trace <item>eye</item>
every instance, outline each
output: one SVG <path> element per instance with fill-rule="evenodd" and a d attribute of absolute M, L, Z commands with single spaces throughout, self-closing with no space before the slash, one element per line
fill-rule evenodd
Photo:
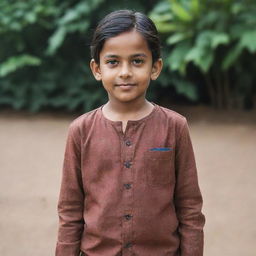
<path fill-rule="evenodd" d="M 118 64 L 118 61 L 116 60 L 107 60 L 106 63 L 107 64 L 110 66 L 114 66 Z"/>
<path fill-rule="evenodd" d="M 138 66 L 139 65 L 143 64 L 144 62 L 144 60 L 142 59 L 135 59 L 134 58 L 133 63 Z"/>

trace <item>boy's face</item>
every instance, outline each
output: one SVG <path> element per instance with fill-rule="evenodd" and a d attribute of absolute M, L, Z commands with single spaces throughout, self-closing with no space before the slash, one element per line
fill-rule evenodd
<path fill-rule="evenodd" d="M 107 92 L 110 101 L 114 101 L 119 103 L 136 102 L 141 100 L 145 100 L 145 95 L 151 79 L 154 80 L 159 76 L 162 68 L 162 60 L 160 59 L 153 64 L 152 63 L 152 55 L 147 43 L 141 34 L 134 30 L 122 33 L 118 36 L 107 39 L 100 54 L 100 62 L 98 65 L 93 59 L 90 65 L 95 78 L 102 81 L 103 85 Z"/>

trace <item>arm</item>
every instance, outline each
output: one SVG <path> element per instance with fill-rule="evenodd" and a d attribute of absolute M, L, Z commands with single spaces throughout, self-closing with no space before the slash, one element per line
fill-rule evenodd
<path fill-rule="evenodd" d="M 205 222 L 205 218 L 201 211 L 203 202 L 198 183 L 197 171 L 193 149 L 189 133 L 188 125 L 186 119 L 179 136 L 176 147 L 176 175 L 175 198 L 176 211 L 179 222 L 180 246 L 181 256 L 203 256 L 204 236 L 203 229 Z"/>
<path fill-rule="evenodd" d="M 64 158 L 63 167 L 61 186 L 58 204 L 59 225 L 58 234 L 58 239 L 56 247 L 56 256 L 75 256 L 79 255 L 80 247 L 80 243 L 84 225 L 83 215 L 84 201 L 84 194 L 82 182 L 81 171 L 81 164 L 80 137 L 78 129 L 71 124 L 69 128 Z"/>

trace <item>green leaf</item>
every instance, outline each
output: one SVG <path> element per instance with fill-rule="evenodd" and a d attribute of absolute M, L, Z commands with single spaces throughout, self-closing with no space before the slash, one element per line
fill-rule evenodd
<path fill-rule="evenodd" d="M 177 30 L 177 25 L 173 23 L 159 23 L 161 22 L 157 23 L 156 21 L 156 25 L 159 32 L 164 33 L 172 32 Z"/>
<path fill-rule="evenodd" d="M 181 41 L 183 41 L 183 40 L 188 38 L 190 36 L 185 34 L 186 33 L 175 33 L 175 34 L 169 37 L 166 42 L 170 45 L 175 44 Z"/>
<path fill-rule="evenodd" d="M 0 64 L 0 77 L 2 77 L 6 76 L 11 73 L 17 70 L 26 66 L 38 66 L 41 64 L 41 60 L 38 58 L 34 56 L 26 54 L 23 54 L 23 55 L 11 57 L 9 58 L 4 62 Z"/>
<path fill-rule="evenodd" d="M 235 46 L 230 49 L 228 53 L 225 57 L 222 63 L 221 68 L 222 70 L 226 70 L 228 69 L 235 64 L 237 60 L 241 54 L 243 50 L 243 49 L 240 44 L 236 44 Z"/>
<path fill-rule="evenodd" d="M 161 1 L 157 3 L 157 4 L 154 8 L 151 14 L 150 15 L 154 13 L 162 14 L 164 13 L 165 15 L 167 10 L 168 12 L 170 9 L 170 3 L 169 3 L 166 1 Z M 168 13 L 170 13 L 169 11 Z"/>
<path fill-rule="evenodd" d="M 212 27 L 214 28 L 217 23 L 219 19 L 220 13 L 217 11 L 213 9 L 209 9 L 207 12 L 207 14 L 204 14 L 204 16 L 196 22 L 196 26 L 199 31 L 203 31 Z"/>
<path fill-rule="evenodd" d="M 240 43 L 239 43 L 242 48 L 246 48 L 250 53 L 254 53 L 256 50 L 256 31 L 248 31 L 244 33 L 243 33 L 241 38 Z"/>
<path fill-rule="evenodd" d="M 245 28 L 243 24 L 234 24 L 230 29 L 230 33 L 229 31 L 230 37 L 234 40 L 238 40 L 236 39 L 240 40 L 241 36 L 244 32 Z"/>
<path fill-rule="evenodd" d="M 191 0 L 191 9 L 193 13 L 193 14 L 197 16 L 199 14 L 200 10 L 200 4 L 199 0 Z"/>
<path fill-rule="evenodd" d="M 191 47 L 190 43 L 186 41 L 184 42 L 182 42 L 175 47 L 172 51 L 167 60 L 167 61 L 169 64 L 170 69 L 174 71 L 178 70 L 179 71 L 182 73 L 185 73 L 185 57 L 189 51 Z"/>
<path fill-rule="evenodd" d="M 200 68 L 200 70 L 204 73 L 206 73 L 210 68 L 213 62 L 214 58 L 213 52 L 210 50 L 206 48 L 203 48 L 199 46 L 196 46 L 192 48 L 185 57 L 186 64 L 187 63 L 191 62 L 195 65 Z"/>
<path fill-rule="evenodd" d="M 181 21 L 190 22 L 193 18 L 189 12 L 181 5 L 183 4 L 179 4 L 176 0 L 169 0 L 171 3 L 171 9 L 172 11 Z"/>
<path fill-rule="evenodd" d="M 59 24 L 62 25 L 64 25 L 71 22 L 75 20 L 79 17 L 80 13 L 75 9 L 70 9 L 72 10 L 68 10 L 68 12 L 59 20 Z"/>
<path fill-rule="evenodd" d="M 49 39 L 49 45 L 46 51 L 46 54 L 49 55 L 53 55 L 61 45 L 63 42 L 65 38 L 67 32 L 65 27 L 60 27 Z"/>
<path fill-rule="evenodd" d="M 213 52 L 209 52 L 207 55 L 207 53 L 204 55 L 198 60 L 197 64 L 203 73 L 207 73 L 211 67 L 213 63 L 214 59 L 214 55 Z"/>
<path fill-rule="evenodd" d="M 185 60 L 186 62 L 190 62 L 191 61 L 196 63 L 197 61 L 198 63 L 198 59 L 200 59 L 202 57 L 203 53 L 203 49 L 199 47 L 195 46 L 196 47 L 191 48 L 187 54 L 186 53 Z"/>
<path fill-rule="evenodd" d="M 160 14 L 156 13 L 152 13 L 150 17 L 154 22 L 159 23 L 171 21 L 173 19 L 173 15 L 170 13 L 166 13 Z"/>
<path fill-rule="evenodd" d="M 238 15 L 243 9 L 244 5 L 241 3 L 234 3 L 231 7 L 231 13 L 235 15 Z"/>
<path fill-rule="evenodd" d="M 215 34 L 216 33 L 210 30 L 205 30 L 198 34 L 197 38 L 196 39 L 196 43 L 197 47 L 202 48 L 206 48 L 206 47 L 210 48 L 212 39 L 214 38 Z"/>
<path fill-rule="evenodd" d="M 225 45 L 229 44 L 230 40 L 229 35 L 224 33 L 216 33 L 214 37 L 212 38 L 211 43 L 211 48 L 214 49 L 218 47 L 220 45 Z"/>
<path fill-rule="evenodd" d="M 178 93 L 184 95 L 189 99 L 193 101 L 194 101 L 198 100 L 199 96 L 197 92 L 197 89 L 195 85 L 189 81 L 181 79 L 176 79 L 173 81 L 176 89 Z"/>
<path fill-rule="evenodd" d="M 30 22 L 31 24 L 36 22 L 36 20 L 37 18 L 35 13 L 33 12 L 27 12 L 25 15 L 25 17 L 29 24 Z"/>
<path fill-rule="evenodd" d="M 67 25 L 66 27 L 66 31 L 70 33 L 78 31 L 82 32 L 86 31 L 86 30 L 89 26 L 90 25 L 88 21 L 82 21 L 84 22 L 76 23 L 72 24 L 72 23 Z"/>

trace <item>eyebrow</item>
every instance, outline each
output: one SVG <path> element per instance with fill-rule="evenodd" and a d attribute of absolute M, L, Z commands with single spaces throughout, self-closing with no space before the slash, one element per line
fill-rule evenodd
<path fill-rule="evenodd" d="M 131 56 L 132 58 L 137 57 L 142 57 L 146 58 L 148 56 L 146 54 L 142 53 L 137 53 L 139 54 L 135 54 Z M 104 58 L 119 58 L 120 56 L 112 54 L 111 54 L 104 56 Z"/>

